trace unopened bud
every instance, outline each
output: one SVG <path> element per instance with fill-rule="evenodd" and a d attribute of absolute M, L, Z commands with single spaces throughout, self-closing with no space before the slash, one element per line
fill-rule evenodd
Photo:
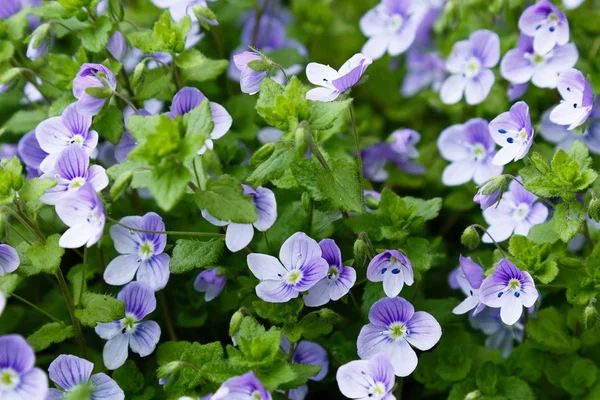
<path fill-rule="evenodd" d="M 477 231 L 474 226 L 468 226 L 464 231 L 461 237 L 461 242 L 462 244 L 470 249 L 473 249 L 479 246 L 480 242 L 480 237 Z"/>
<path fill-rule="evenodd" d="M 304 124 L 301 123 L 298 127 L 295 132 L 295 136 L 296 150 L 298 154 L 303 156 L 306 154 L 309 145 L 307 136 L 307 132 L 305 129 Z"/>
<path fill-rule="evenodd" d="M 20 75 L 21 71 L 20 68 L 15 68 L 7 69 L 4 73 L 0 74 L 0 84 L 4 85 L 9 83 L 13 81 L 16 77 Z"/>
<path fill-rule="evenodd" d="M 364 267 L 369 260 L 369 250 L 367 245 L 365 241 L 361 239 L 357 239 L 354 243 L 353 247 L 353 251 L 355 262 L 355 266 L 360 267 Z"/>
<path fill-rule="evenodd" d="M 370 194 L 366 194 L 365 197 L 366 204 L 369 209 L 371 210 L 375 210 L 379 208 L 379 199 L 376 198 Z"/>
<path fill-rule="evenodd" d="M 36 49 L 43 45 L 47 39 L 50 29 L 50 24 L 46 23 L 36 28 L 32 34 L 30 38 L 31 42 L 31 48 Z"/>
<path fill-rule="evenodd" d="M 217 18 L 213 11 L 206 7 L 197 4 L 192 7 L 194 8 L 193 9 L 194 13 L 198 19 L 204 19 L 213 20 L 213 22 Z"/>
<path fill-rule="evenodd" d="M 146 65 L 145 62 L 140 62 L 140 63 L 136 65 L 131 81 L 131 85 L 134 89 L 140 82 L 146 69 Z"/>
<path fill-rule="evenodd" d="M 588 329 L 594 327 L 598 319 L 598 313 L 594 305 L 596 301 L 595 297 L 589 301 L 587 306 L 584 309 L 583 314 L 583 318 L 585 326 Z"/>
<path fill-rule="evenodd" d="M 181 366 L 181 362 L 179 361 L 172 361 L 158 368 L 157 373 L 158 378 L 163 379 L 165 379 L 169 377 Z"/>
<path fill-rule="evenodd" d="M 127 189 L 130 185 L 132 181 L 133 175 L 132 171 L 127 171 L 119 176 L 115 181 L 110 190 L 111 197 L 115 200 L 119 198 Z"/>
<path fill-rule="evenodd" d="M 251 157 L 250 162 L 253 165 L 259 165 L 268 159 L 273 153 L 275 149 L 275 143 L 267 143 L 257 150 Z"/>
<path fill-rule="evenodd" d="M 124 15 L 124 8 L 121 0 L 109 0 L 109 9 L 111 13 L 117 21 L 123 21 Z"/>
<path fill-rule="evenodd" d="M 600 222 L 600 200 L 594 197 L 590 200 L 588 208 L 588 214 L 591 218 L 597 222 Z"/>
<path fill-rule="evenodd" d="M 265 60 L 253 60 L 247 63 L 249 68 L 257 72 L 262 72 L 270 70 L 273 64 Z"/>
<path fill-rule="evenodd" d="M 242 312 L 238 310 L 233 315 L 230 321 L 229 332 L 229 336 L 232 337 L 236 335 L 240 328 L 244 317 L 243 316 Z"/>
<path fill-rule="evenodd" d="M 483 400 L 484 398 L 482 394 L 478 389 L 467 394 L 464 399 L 467 400 Z"/>
<path fill-rule="evenodd" d="M 109 88 L 101 87 L 90 87 L 85 89 L 85 92 L 89 95 L 95 98 L 110 98 L 113 94 L 113 90 Z"/>
<path fill-rule="evenodd" d="M 493 178 L 489 180 L 486 184 L 481 187 L 482 191 L 482 194 L 487 195 L 491 194 L 495 192 L 496 192 L 503 187 L 506 178 L 502 175 Z"/>

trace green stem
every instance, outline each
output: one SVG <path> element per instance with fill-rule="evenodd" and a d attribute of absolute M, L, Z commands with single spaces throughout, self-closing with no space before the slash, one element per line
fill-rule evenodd
<path fill-rule="evenodd" d="M 356 149 L 357 155 L 357 163 L 359 175 L 359 185 L 361 189 L 361 201 L 364 208 L 365 204 L 365 201 L 363 183 L 363 169 L 359 138 L 356 126 L 355 118 L 352 104 L 350 104 L 349 109 L 355 142 Z"/>
<path fill-rule="evenodd" d="M 114 91 L 113 94 L 124 101 L 133 109 L 136 114 L 141 115 L 141 114 L 138 109 L 132 101 L 125 96 L 120 93 L 116 91 Z"/>
<path fill-rule="evenodd" d="M 270 0 L 264 0 L 262 5 L 259 9 L 257 2 L 257 6 L 255 22 L 253 29 L 251 43 L 253 47 L 256 47 L 257 42 L 258 38 L 258 34 L 260 29 L 260 21 L 262 17 L 268 6 Z"/>
<path fill-rule="evenodd" d="M 165 325 L 167 329 L 168 334 L 171 341 L 178 341 L 177 337 L 169 310 L 163 290 L 157 293 L 159 304 Z"/>
<path fill-rule="evenodd" d="M 268 253 L 271 254 L 270 244 L 268 239 L 267 232 L 268 231 L 264 231 L 263 234 L 267 250 Z"/>
<path fill-rule="evenodd" d="M 10 296 L 15 298 L 19 300 L 25 304 L 31 307 L 47 317 L 51 320 L 55 322 L 63 322 L 46 311 L 25 299 L 14 293 L 13 292 Z"/>
<path fill-rule="evenodd" d="M 79 343 L 81 356 L 87 360 L 87 355 L 81 327 L 77 318 L 75 314 L 75 307 L 66 282 L 63 274 L 60 268 L 58 268 L 56 274 L 60 289 L 66 302 L 67 306 L 72 322 L 75 334 Z"/>
<path fill-rule="evenodd" d="M 11 224 L 8 222 L 7 221 L 7 225 L 22 239 L 28 244 L 31 246 L 32 244 L 32 242 L 30 241 L 21 233 Z"/>
<path fill-rule="evenodd" d="M 175 61 L 175 54 L 172 54 L 172 61 L 171 65 L 172 69 L 172 73 L 175 81 L 176 88 L 178 91 L 181 86 L 178 70 Z"/>
<path fill-rule="evenodd" d="M 83 297 L 84 289 L 86 282 L 86 276 L 87 262 L 88 248 L 86 245 L 84 248 L 82 267 L 82 275 L 80 293 L 77 305 L 81 305 Z"/>
<path fill-rule="evenodd" d="M 107 219 L 114 223 L 132 231 L 137 232 L 153 234 L 171 235 L 186 236 L 211 237 L 209 236 L 224 236 L 223 233 L 199 232 L 177 231 L 158 231 L 144 230 L 131 227 L 123 224 L 117 220 L 111 217 L 107 217 Z"/>
<path fill-rule="evenodd" d="M 594 247 L 595 249 L 595 244 L 591 236 L 589 231 L 589 227 L 587 218 L 586 218 L 583 224 L 583 233 L 587 243 L 593 251 Z"/>
<path fill-rule="evenodd" d="M 397 400 L 401 400 L 402 398 L 403 390 L 404 378 L 400 377 L 397 382 L 397 386 L 394 392 L 396 399 Z"/>
<path fill-rule="evenodd" d="M 285 71 L 285 70 L 280 64 L 273 62 L 273 66 L 277 67 L 282 73 L 285 79 L 286 85 L 289 81 L 289 79 Z"/>
<path fill-rule="evenodd" d="M 488 235 L 499 251 L 500 251 L 504 258 L 506 258 L 506 254 L 504 251 L 495 240 L 489 233 L 486 228 L 478 224 L 473 224 L 472 227 L 479 229 Z"/>
<path fill-rule="evenodd" d="M 315 143 L 311 132 L 309 123 L 306 121 L 302 121 L 300 124 L 300 128 L 304 129 L 306 135 L 306 139 L 309 145 L 312 155 L 313 153 L 325 170 L 332 173 L 332 170 L 325 158 L 321 152 L 318 145 Z"/>

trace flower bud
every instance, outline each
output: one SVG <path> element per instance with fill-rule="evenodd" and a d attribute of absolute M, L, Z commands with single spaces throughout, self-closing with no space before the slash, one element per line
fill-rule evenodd
<path fill-rule="evenodd" d="M 134 70 L 133 76 L 131 80 L 131 84 L 132 88 L 135 88 L 140 82 L 146 69 L 146 65 L 145 62 L 139 62 L 141 63 L 137 64 Z"/>
<path fill-rule="evenodd" d="M 193 9 L 194 13 L 199 20 L 204 19 L 208 20 L 215 21 L 217 17 L 216 16 L 209 8 L 197 4 L 192 7 L 194 8 Z"/>
<path fill-rule="evenodd" d="M 268 159 L 273 153 L 275 149 L 275 143 L 267 143 L 257 150 L 251 157 L 250 162 L 253 165 L 259 165 Z"/>
<path fill-rule="evenodd" d="M 367 207 L 371 210 L 375 210 L 379 208 L 379 199 L 368 193 L 365 194 L 365 199 Z"/>
<path fill-rule="evenodd" d="M 109 88 L 102 87 L 89 87 L 85 89 L 85 92 L 92 97 L 100 99 L 109 98 L 113 95 L 113 90 Z"/>
<path fill-rule="evenodd" d="M 124 8 L 121 0 L 109 0 L 109 9 L 111 13 L 117 21 L 123 21 L 124 15 Z"/>
<path fill-rule="evenodd" d="M 229 336 L 233 337 L 234 336 L 236 335 L 240 328 L 244 317 L 243 316 L 242 312 L 238 310 L 233 315 L 230 321 L 229 332 Z"/>
<path fill-rule="evenodd" d="M 295 132 L 295 136 L 296 150 L 299 155 L 305 155 L 308 149 L 309 143 L 308 144 L 307 132 L 305 129 L 303 124 L 300 124 L 296 130 Z"/>
<path fill-rule="evenodd" d="M 594 197 L 590 200 L 587 212 L 590 217 L 591 218 L 597 222 L 600 222 L 600 200 Z"/>
<path fill-rule="evenodd" d="M 361 239 L 357 239 L 354 243 L 353 247 L 353 251 L 355 263 L 355 266 L 359 267 L 364 267 L 369 260 L 369 250 L 367 245 L 365 241 Z"/>
<path fill-rule="evenodd" d="M 30 38 L 30 43 L 32 48 L 36 49 L 43 45 L 48 37 L 50 30 L 50 24 L 44 23 L 34 30 Z"/>
<path fill-rule="evenodd" d="M 483 400 L 484 398 L 484 397 L 480 391 L 478 389 L 467 394 L 464 399 L 467 400 Z"/>
<path fill-rule="evenodd" d="M 256 72 L 262 72 L 270 70 L 272 66 L 272 64 L 267 61 L 260 59 L 262 60 L 253 60 L 248 63 L 247 66 Z"/>
<path fill-rule="evenodd" d="M 480 187 L 473 199 L 474 202 L 480 204 L 482 211 L 492 206 L 497 203 L 500 197 L 505 180 L 504 176 L 499 176 L 490 180 Z"/>
<path fill-rule="evenodd" d="M 480 243 L 480 237 L 477 231 L 474 226 L 468 226 L 464 231 L 461 237 L 461 242 L 462 244 L 470 249 L 473 249 L 477 247 Z"/>
<path fill-rule="evenodd" d="M 119 176 L 115 181 L 110 190 L 111 197 L 115 200 L 119 198 L 127 189 L 130 185 L 133 177 L 132 171 L 127 171 Z"/>
<path fill-rule="evenodd" d="M 172 361 L 158 368 L 157 373 L 158 378 L 163 379 L 170 377 L 181 365 L 181 361 Z"/>
<path fill-rule="evenodd" d="M 587 306 L 584 308 L 583 315 L 583 320 L 586 328 L 589 329 L 595 326 L 596 323 L 598 319 L 598 314 L 594 304 L 596 301 L 595 297 L 589 301 Z"/>

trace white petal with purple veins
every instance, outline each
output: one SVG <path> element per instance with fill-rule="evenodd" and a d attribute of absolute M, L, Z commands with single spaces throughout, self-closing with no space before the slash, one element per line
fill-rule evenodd
<path fill-rule="evenodd" d="M 129 334 L 118 334 L 107 342 L 104 347 L 103 352 L 103 360 L 105 365 L 107 369 L 112 370 L 116 369 L 123 365 L 128 358 Z"/>
<path fill-rule="evenodd" d="M 241 250 L 249 245 L 252 240 L 254 233 L 254 228 L 252 224 L 248 224 L 230 223 L 227 229 L 225 240 L 227 247 L 231 252 L 236 252 Z"/>
<path fill-rule="evenodd" d="M 419 311 L 414 313 L 413 317 L 408 321 L 406 325 L 408 332 L 406 339 L 411 345 L 422 351 L 425 351 L 430 349 L 437 344 L 440 339 L 442 334 L 442 330 L 440 325 L 434 317 L 428 313 L 421 311 Z"/>
<path fill-rule="evenodd" d="M 141 263 L 137 273 L 137 279 L 141 282 L 148 284 L 152 290 L 157 291 L 163 289 L 167 284 L 169 279 L 170 273 L 169 267 L 170 257 L 169 255 L 163 253 L 161 254 L 156 254 L 149 259 L 144 261 Z"/>
<path fill-rule="evenodd" d="M 106 268 L 103 275 L 105 282 L 111 285 L 116 285 L 120 286 L 132 281 L 141 264 L 139 255 L 135 254 L 128 254 L 119 256 L 112 260 Z"/>
<path fill-rule="evenodd" d="M 135 330 L 130 337 L 130 346 L 132 351 L 143 357 L 147 356 L 153 353 L 160 338 L 161 331 L 159 325 L 153 321 L 140 322 L 135 326 Z"/>
<path fill-rule="evenodd" d="M 252 253 L 247 256 L 248 267 L 254 275 L 254 276 L 261 280 L 279 280 L 286 275 L 287 275 L 288 271 L 275 257 L 268 255 L 256 253 Z"/>
<path fill-rule="evenodd" d="M 99 373 L 92 376 L 90 380 L 94 387 L 93 390 L 91 400 L 124 400 L 125 396 L 123 391 L 113 379 L 103 373 Z"/>

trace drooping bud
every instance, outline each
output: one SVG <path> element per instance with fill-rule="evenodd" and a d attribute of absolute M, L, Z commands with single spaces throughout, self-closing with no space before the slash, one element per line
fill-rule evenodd
<path fill-rule="evenodd" d="M 233 337 L 234 336 L 236 335 L 240 328 L 244 317 L 243 316 L 242 312 L 238 310 L 233 315 L 230 321 L 229 330 L 229 336 Z"/>
<path fill-rule="evenodd" d="M 179 361 L 173 361 L 159 367 L 157 371 L 157 377 L 160 379 L 165 379 L 169 377 L 181 366 L 181 362 Z"/>
<path fill-rule="evenodd" d="M 295 136 L 296 150 L 299 155 L 305 155 L 308 149 L 309 144 L 307 135 L 308 133 L 305 128 L 304 124 L 301 123 L 298 127 L 295 132 Z"/>
<path fill-rule="evenodd" d="M 134 89 L 140 82 L 146 69 L 146 63 L 144 62 L 140 62 L 140 63 L 136 65 L 131 81 L 131 85 Z"/>
<path fill-rule="evenodd" d="M 85 89 L 85 92 L 89 95 L 95 98 L 101 99 L 110 98 L 113 94 L 113 90 L 109 88 L 103 87 L 102 88 L 98 87 L 89 87 Z"/>
<path fill-rule="evenodd" d="M 375 210 L 379 208 L 379 199 L 368 193 L 365 194 L 365 199 L 367 207 L 371 210 Z"/>
<path fill-rule="evenodd" d="M 355 262 L 356 267 L 364 267 L 368 263 L 369 259 L 369 250 L 367 245 L 365 241 L 359 238 L 354 243 L 353 247 L 353 251 Z"/>
<path fill-rule="evenodd" d="M 471 225 L 465 229 L 461 237 L 461 243 L 470 249 L 473 249 L 479 246 L 480 242 L 480 237 L 475 227 Z"/>
<path fill-rule="evenodd" d="M 275 143 L 270 142 L 264 145 L 253 154 L 249 162 L 253 165 L 259 165 L 268 159 L 273 153 L 275 149 Z"/>
<path fill-rule="evenodd" d="M 484 210 L 492 206 L 497 203 L 501 195 L 505 182 L 505 177 L 501 175 L 491 179 L 479 187 L 478 191 L 472 200 L 480 205 L 482 210 Z"/>

